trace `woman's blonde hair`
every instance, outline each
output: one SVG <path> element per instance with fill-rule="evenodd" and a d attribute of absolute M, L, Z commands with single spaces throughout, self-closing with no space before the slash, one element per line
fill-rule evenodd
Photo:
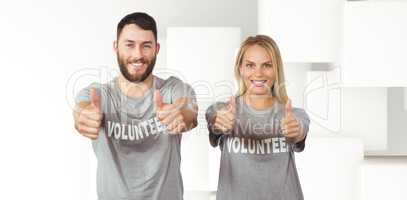
<path fill-rule="evenodd" d="M 243 96 L 247 92 L 247 88 L 242 79 L 239 68 L 242 64 L 244 55 L 249 47 L 257 45 L 265 49 L 272 59 L 272 64 L 276 78 L 271 89 L 272 95 L 281 103 L 286 103 L 287 99 L 288 99 L 286 90 L 285 85 L 285 81 L 283 68 L 283 64 L 279 49 L 277 45 L 273 39 L 268 36 L 264 35 L 257 35 L 255 36 L 251 36 L 246 39 L 241 45 L 238 54 L 236 58 L 234 72 L 235 70 L 235 77 L 237 81 L 239 89 L 237 96 Z"/>

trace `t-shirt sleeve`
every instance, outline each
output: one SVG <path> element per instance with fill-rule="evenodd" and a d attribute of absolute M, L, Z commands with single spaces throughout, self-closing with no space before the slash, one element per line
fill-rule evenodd
<path fill-rule="evenodd" d="M 181 98 L 187 98 L 188 100 L 186 107 L 191 108 L 191 109 L 197 104 L 195 91 L 193 89 L 190 85 L 181 81 L 181 80 L 174 77 L 170 77 L 168 81 L 172 82 L 171 93 L 171 101 L 174 102 Z"/>
<path fill-rule="evenodd" d="M 209 140 L 210 144 L 214 147 L 221 146 L 221 145 L 223 134 L 221 133 L 216 132 L 214 129 L 213 123 L 216 112 L 218 109 L 222 108 L 228 104 L 225 103 L 218 102 L 208 107 L 207 111 L 206 109 L 205 117 L 207 122 L 207 126 L 209 133 Z"/>
<path fill-rule="evenodd" d="M 307 138 L 309 128 L 310 120 L 308 115 L 305 111 L 305 110 L 299 108 L 295 108 L 294 107 L 293 112 L 296 118 L 299 122 L 300 124 L 300 128 L 303 132 L 305 135 L 304 139 L 294 145 L 294 151 L 297 152 L 301 152 L 304 150 L 305 146 L 306 136 Z"/>

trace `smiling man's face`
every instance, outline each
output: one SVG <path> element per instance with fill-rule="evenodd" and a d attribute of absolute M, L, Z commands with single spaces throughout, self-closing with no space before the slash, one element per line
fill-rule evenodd
<path fill-rule="evenodd" d="M 150 76 L 153 70 L 158 52 L 159 52 L 159 45 L 156 40 L 152 31 L 148 30 L 144 30 L 138 26 L 134 24 L 129 24 L 124 26 L 115 44 L 115 49 L 117 56 L 118 63 L 122 74 L 128 81 L 136 83 L 138 82 L 142 82 Z"/>

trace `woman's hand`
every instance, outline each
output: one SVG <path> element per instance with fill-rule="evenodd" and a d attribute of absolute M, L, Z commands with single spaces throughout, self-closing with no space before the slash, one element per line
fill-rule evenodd
<path fill-rule="evenodd" d="M 219 132 L 225 134 L 230 134 L 234 126 L 236 113 L 236 106 L 235 97 L 232 96 L 227 106 L 217 111 L 214 119 L 214 123 L 213 125 L 216 132 Z"/>
<path fill-rule="evenodd" d="M 289 141 L 291 141 L 295 143 L 299 142 L 303 140 L 305 136 L 301 128 L 301 124 L 299 122 L 294 116 L 292 107 L 291 100 L 289 99 L 286 104 L 285 109 L 285 117 L 282 119 L 281 126 L 283 134 L 288 140 Z"/>

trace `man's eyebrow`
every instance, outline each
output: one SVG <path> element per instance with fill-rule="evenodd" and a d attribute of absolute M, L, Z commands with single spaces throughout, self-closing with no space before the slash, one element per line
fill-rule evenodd
<path fill-rule="evenodd" d="M 136 42 L 135 41 L 127 39 L 123 42 L 132 43 Z"/>
<path fill-rule="evenodd" d="M 145 41 L 141 44 L 153 44 L 153 42 L 151 41 Z"/>

